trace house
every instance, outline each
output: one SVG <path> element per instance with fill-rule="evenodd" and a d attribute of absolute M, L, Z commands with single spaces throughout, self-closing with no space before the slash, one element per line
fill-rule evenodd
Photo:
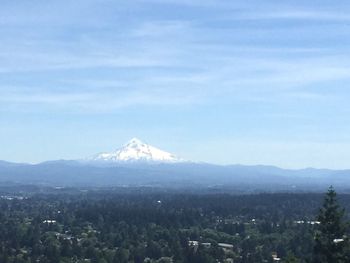
<path fill-rule="evenodd" d="M 56 220 L 45 220 L 41 223 L 48 224 L 55 224 L 56 222 Z"/>
<path fill-rule="evenodd" d="M 274 262 L 282 261 L 280 260 L 282 259 L 278 257 L 277 252 L 272 252 L 271 255 Z"/>
<path fill-rule="evenodd" d="M 218 243 L 218 246 L 225 249 L 228 249 L 232 250 L 233 249 L 233 245 L 232 244 L 222 243 Z"/>
<path fill-rule="evenodd" d="M 188 245 L 194 247 L 198 247 L 199 246 L 199 242 L 197 241 L 190 241 L 192 240 L 188 241 Z"/>

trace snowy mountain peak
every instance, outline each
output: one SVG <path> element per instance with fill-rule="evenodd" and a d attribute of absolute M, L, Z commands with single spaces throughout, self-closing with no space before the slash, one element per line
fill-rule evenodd
<path fill-rule="evenodd" d="M 145 143 L 144 143 L 140 140 L 137 138 L 133 138 L 125 144 L 124 147 L 142 147 L 140 146 L 145 145 Z"/>
<path fill-rule="evenodd" d="M 113 152 L 102 153 L 98 154 L 88 160 L 96 161 L 111 162 L 134 162 L 138 161 L 145 162 L 168 162 L 166 163 L 182 162 L 183 160 L 179 158 L 172 154 L 145 143 L 140 140 L 136 138 L 133 138 L 120 148 Z"/>

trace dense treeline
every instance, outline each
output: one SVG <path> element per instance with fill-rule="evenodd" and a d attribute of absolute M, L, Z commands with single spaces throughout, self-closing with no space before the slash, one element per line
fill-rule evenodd
<path fill-rule="evenodd" d="M 311 262 L 314 244 L 314 234 L 318 224 L 316 217 L 323 198 L 321 194 L 269 194 L 247 195 L 211 194 L 149 193 L 136 193 L 122 194 L 101 191 L 78 194 L 39 194 L 28 197 L 18 196 L 2 196 L 0 203 L 0 262 L 104 262 L 251 262 L 272 262 L 281 258 L 280 262 Z M 350 212 L 350 195 L 340 195 L 339 200 Z"/>

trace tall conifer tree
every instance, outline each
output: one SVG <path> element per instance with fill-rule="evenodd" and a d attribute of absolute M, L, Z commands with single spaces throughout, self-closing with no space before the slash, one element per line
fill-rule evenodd
<path fill-rule="evenodd" d="M 346 236 L 347 224 L 344 219 L 344 215 L 345 211 L 339 205 L 337 199 L 337 195 L 333 187 L 331 186 L 328 191 L 324 200 L 323 205 L 320 210 L 317 219 L 320 222 L 317 230 L 315 239 L 314 256 L 314 263 L 342 263 L 349 262 L 345 254 L 346 247 L 348 244 L 348 239 Z"/>

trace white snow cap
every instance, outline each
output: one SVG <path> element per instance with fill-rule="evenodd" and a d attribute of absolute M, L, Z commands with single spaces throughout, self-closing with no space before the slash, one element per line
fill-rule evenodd
<path fill-rule="evenodd" d="M 103 161 L 116 162 L 135 161 L 158 162 L 182 162 L 183 160 L 170 153 L 161 150 L 157 148 L 147 144 L 136 138 L 133 138 L 123 146 L 119 149 L 113 152 L 105 153 L 101 153 L 91 158 L 94 161 Z"/>

